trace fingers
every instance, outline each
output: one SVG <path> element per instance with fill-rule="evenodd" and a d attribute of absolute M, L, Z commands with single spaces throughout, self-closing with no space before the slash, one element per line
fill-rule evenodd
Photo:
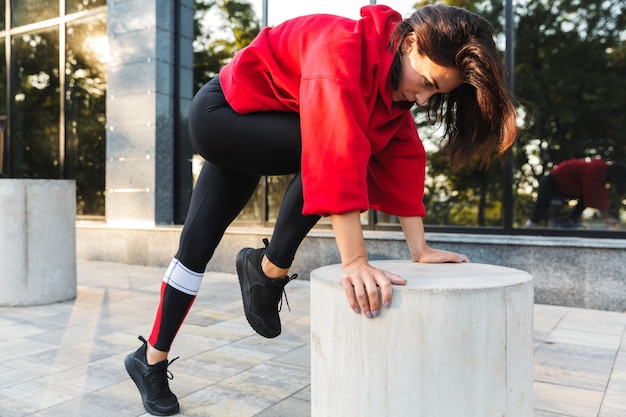
<path fill-rule="evenodd" d="M 393 289 L 393 285 L 405 285 L 408 281 L 397 274 L 387 271 L 382 270 L 383 273 L 386 279 L 379 283 L 382 305 L 386 308 L 391 307 Z"/>
<path fill-rule="evenodd" d="M 464 255 L 458 255 L 458 262 L 461 263 L 468 263 L 470 262 L 468 257 Z"/>
<path fill-rule="evenodd" d="M 366 317 L 371 318 L 379 316 L 382 307 L 391 307 L 393 289 L 391 284 L 402 285 L 406 284 L 406 280 L 397 275 L 390 272 L 381 270 L 368 265 L 357 267 L 348 267 L 344 269 L 340 280 L 350 306 L 356 313 L 363 313 Z"/>
<path fill-rule="evenodd" d="M 405 285 L 407 282 L 407 280 L 403 278 L 399 275 L 388 271 L 383 271 L 383 272 L 387 277 L 393 285 Z"/>
<path fill-rule="evenodd" d="M 350 306 L 356 313 L 363 313 L 366 317 L 371 318 L 378 316 L 380 312 L 380 305 L 378 289 L 373 279 L 359 279 L 348 276 L 344 276 L 341 281 L 343 287 Z"/>
<path fill-rule="evenodd" d="M 356 296 L 355 291 L 353 286 L 348 279 L 344 279 L 344 276 L 342 276 L 340 281 L 344 290 L 347 299 L 350 306 L 356 313 L 360 313 L 361 309 Z"/>

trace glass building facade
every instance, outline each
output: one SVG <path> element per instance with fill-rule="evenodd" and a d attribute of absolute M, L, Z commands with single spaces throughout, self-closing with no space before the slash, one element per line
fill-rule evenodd
<path fill-rule="evenodd" d="M 4 133 L 3 172 L 13 178 L 75 179 L 77 190 L 77 214 L 85 216 L 104 216 L 106 113 L 107 69 L 107 17 L 105 0 L 14 0 L 8 3 L 2 2 L 1 13 L 0 50 L 6 64 L 0 78 L 0 119 Z"/>
<path fill-rule="evenodd" d="M 129 221 L 145 218 L 155 224 L 182 223 L 191 185 L 191 150 L 185 145 L 184 122 L 189 96 L 179 101 L 181 73 L 190 57 L 175 46 L 193 41 L 185 37 L 162 43 L 161 33 L 149 38 L 137 34 L 152 26 L 170 28 L 174 37 L 193 24 L 193 12 L 180 8 L 179 0 L 166 0 L 163 14 L 142 9 L 141 17 L 154 22 L 126 21 L 128 2 L 107 5 L 105 0 L 0 0 L 0 53 L 6 65 L 0 68 L 0 122 L 4 136 L 1 157 L 3 174 L 16 178 L 67 178 L 77 180 L 77 215 L 101 220 L 122 219 L 141 205 L 148 214 L 129 215 Z M 610 215 L 620 223 L 608 226 L 593 207 L 584 210 L 577 225 L 566 225 L 558 221 L 574 209 L 578 201 L 565 195 L 550 198 L 550 217 L 538 227 L 525 227 L 538 195 L 538 184 L 558 164 L 568 159 L 605 160 L 612 164 L 626 162 L 626 126 L 621 115 L 624 109 L 626 30 L 617 9 L 593 20 L 581 12 L 559 11 L 540 1 L 531 1 L 515 7 L 516 45 L 513 77 L 520 106 L 520 137 L 516 146 L 505 156 L 503 165 L 496 158 L 488 171 L 450 172 L 439 152 L 438 131 L 428 123 L 423 112 L 415 108 L 416 122 L 429 155 L 425 199 L 428 214 L 425 220 L 427 231 L 626 238 L 624 195 L 617 195 L 615 184 L 604 184 L 611 200 Z M 237 219 L 237 224 L 271 226 L 277 217 L 280 200 L 291 177 L 265 177 L 252 200 Z M 362 223 L 367 229 L 400 230 L 397 217 L 371 211 L 362 214 Z M 128 111 L 156 96 L 156 104 L 149 104 L 150 119 L 128 120 Z M 250 2 L 259 16 L 269 3 L 269 25 L 277 24 L 278 11 L 271 0 Z M 355 11 L 349 17 L 358 18 L 358 9 L 367 2 L 352 0 L 344 3 Z M 494 10 L 499 32 L 504 33 L 504 10 Z M 175 104 L 164 106 L 158 101 L 160 96 L 173 96 Z M 406 15 L 405 2 L 385 2 Z M 595 56 L 592 62 L 577 61 L 582 54 Z M 565 103 L 580 103 L 576 114 Z M 318 227 L 330 227 L 329 219 L 323 219 Z M 174 69 L 160 68 L 171 59 Z M 504 52 L 505 40 L 503 35 L 497 39 Z"/>

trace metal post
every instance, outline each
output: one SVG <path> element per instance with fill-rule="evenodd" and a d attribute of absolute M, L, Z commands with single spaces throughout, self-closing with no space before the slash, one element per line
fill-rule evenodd
<path fill-rule="evenodd" d="M 513 0 L 506 0 L 505 7 L 505 13 L 506 25 L 505 29 L 506 33 L 506 65 L 508 76 L 508 85 L 512 95 L 514 93 L 514 70 L 515 66 L 514 53 L 514 38 L 515 34 L 514 25 Z"/>
<path fill-rule="evenodd" d="M 262 27 L 267 27 L 268 25 L 268 0 L 263 0 L 262 3 Z"/>
<path fill-rule="evenodd" d="M 4 121 L 2 117 L 0 115 L 0 178 L 2 175 L 3 169 L 4 139 Z"/>
<path fill-rule="evenodd" d="M 503 179 L 504 190 L 503 221 L 503 226 L 505 233 L 512 233 L 513 229 L 513 207 L 514 203 L 513 182 L 513 158 L 511 149 L 510 148 L 504 156 L 504 164 L 503 168 L 504 172 Z M 507 83 L 511 97 L 514 97 L 514 71 L 515 67 L 514 62 L 514 25 L 513 0 L 505 0 L 505 34 L 506 38 L 505 53 L 507 77 Z"/>

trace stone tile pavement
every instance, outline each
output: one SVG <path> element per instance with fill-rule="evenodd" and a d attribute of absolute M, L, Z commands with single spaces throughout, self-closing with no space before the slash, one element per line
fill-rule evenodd
<path fill-rule="evenodd" d="M 148 336 L 155 311 L 163 268 L 78 261 L 78 297 L 74 301 L 34 307 L 0 308 L 0 417 L 76 417 L 148 416 L 143 409 L 138 392 L 124 370 L 123 357 L 139 345 L 138 334 Z M 170 385 L 181 401 L 181 416 L 224 417 L 310 417 L 310 404 L 309 283 L 297 280 L 289 284 L 288 294 L 291 311 L 283 310 L 283 335 L 273 340 L 264 339 L 252 331 L 243 316 L 237 279 L 233 274 L 207 273 L 201 291 L 173 347 L 171 358 L 181 356 L 170 368 L 174 375 Z M 535 417 L 626 417 L 626 314 L 543 305 L 535 305 Z"/>

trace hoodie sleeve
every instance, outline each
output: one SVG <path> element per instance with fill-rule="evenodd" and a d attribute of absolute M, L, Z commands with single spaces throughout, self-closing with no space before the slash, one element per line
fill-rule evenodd
<path fill-rule="evenodd" d="M 425 181 L 426 159 L 426 153 L 417 131 L 412 115 L 408 113 L 405 122 L 395 138 L 380 152 L 372 155 L 368 168 L 369 199 L 371 208 L 391 215 L 402 216 L 426 216 L 426 210 L 423 202 Z"/>
<path fill-rule="evenodd" d="M 368 209 L 367 167 L 371 152 L 371 146 L 365 131 L 368 121 L 369 112 L 360 92 L 335 77 L 328 76 L 302 80 L 301 89 L 302 168 L 304 201 L 303 214 L 325 215 L 341 213 L 355 210 L 364 211 Z"/>

